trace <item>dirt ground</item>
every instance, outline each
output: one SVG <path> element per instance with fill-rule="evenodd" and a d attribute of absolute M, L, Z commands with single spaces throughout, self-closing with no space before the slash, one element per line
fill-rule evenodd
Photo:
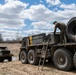
<path fill-rule="evenodd" d="M 74 69 L 68 72 L 62 71 L 56 69 L 53 63 L 47 64 L 49 63 L 45 63 L 43 70 L 42 72 L 41 70 L 41 66 L 39 71 L 38 69 L 38 66 L 37 65 L 23 64 L 19 61 L 17 60 L 19 59 L 16 59 L 11 62 L 5 61 L 4 63 L 0 63 L 0 75 L 76 75 L 76 69 Z M 18 57 L 19 52 L 20 50 L 19 49 L 21 45 L 19 44 L 10 44 L 4 43 L 6 44 L 0 44 L 0 46 L 7 46 L 10 51 L 14 54 L 14 57 Z"/>

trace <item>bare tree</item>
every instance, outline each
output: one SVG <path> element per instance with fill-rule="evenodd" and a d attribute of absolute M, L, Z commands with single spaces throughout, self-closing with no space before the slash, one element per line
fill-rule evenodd
<path fill-rule="evenodd" d="M 3 42 L 3 38 L 1 32 L 0 35 L 0 43 Z"/>
<path fill-rule="evenodd" d="M 21 37 L 19 32 L 17 32 L 16 35 L 16 42 L 20 42 L 20 41 L 22 37 Z"/>

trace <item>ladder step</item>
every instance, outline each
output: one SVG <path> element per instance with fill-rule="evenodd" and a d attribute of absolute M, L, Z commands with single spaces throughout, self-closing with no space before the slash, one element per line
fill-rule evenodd
<path fill-rule="evenodd" d="M 48 48 L 47 50 L 48 46 L 47 44 L 47 46 L 43 45 L 42 51 L 43 50 L 41 53 L 41 56 L 39 62 L 38 69 L 38 71 L 41 64 L 42 68 L 42 72 L 43 70 L 43 68 L 46 57 L 47 53 Z M 42 61 L 42 65 L 41 63 Z"/>
<path fill-rule="evenodd" d="M 41 64 L 42 68 L 41 70 L 43 70 L 43 67 L 45 60 L 44 58 L 40 58 L 39 64 L 38 67 L 38 71 Z M 42 65 L 41 63 L 42 61 Z"/>

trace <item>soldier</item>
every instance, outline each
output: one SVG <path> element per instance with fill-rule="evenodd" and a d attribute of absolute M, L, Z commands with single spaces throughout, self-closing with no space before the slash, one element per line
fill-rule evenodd
<path fill-rule="evenodd" d="M 60 31 L 60 43 L 63 43 L 65 33 L 66 27 L 67 26 L 63 23 L 59 23 L 56 21 L 54 21 L 53 23 L 55 26 L 54 33 L 55 35 L 56 31 L 57 27 Z"/>

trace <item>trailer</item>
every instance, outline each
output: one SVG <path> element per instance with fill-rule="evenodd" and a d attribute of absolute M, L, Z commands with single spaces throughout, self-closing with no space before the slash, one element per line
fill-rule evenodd
<path fill-rule="evenodd" d="M 63 70 L 67 71 L 72 69 L 75 65 L 76 68 L 76 35 L 75 37 L 76 33 L 76 17 L 75 17 L 71 19 L 70 19 L 67 25 L 66 31 L 66 35 L 64 36 L 65 40 L 64 38 L 62 45 L 60 42 L 60 33 L 56 33 L 55 36 L 53 32 L 47 35 L 44 33 L 30 36 L 24 37 L 22 40 L 22 45 L 20 49 L 19 58 L 22 63 L 25 64 L 29 63 L 30 64 L 35 65 L 39 63 L 40 59 L 40 58 L 44 58 L 44 59 L 49 61 L 47 62 L 51 62 L 51 60 L 53 61 L 57 69 Z"/>

